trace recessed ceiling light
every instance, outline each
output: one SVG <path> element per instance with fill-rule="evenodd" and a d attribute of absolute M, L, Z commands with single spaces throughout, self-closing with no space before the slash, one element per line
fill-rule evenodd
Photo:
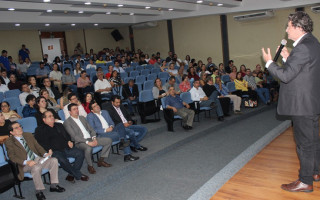
<path fill-rule="evenodd" d="M 91 2 L 86 2 L 83 4 L 87 5 L 91 5 Z"/>
<path fill-rule="evenodd" d="M 124 5 L 123 4 L 119 4 L 118 7 L 123 7 Z"/>
<path fill-rule="evenodd" d="M 108 7 L 107 6 L 106 2 L 105 4 L 103 4 L 104 7 Z"/>
<path fill-rule="evenodd" d="M 134 13 L 130 13 L 130 15 L 134 15 Z"/>
<path fill-rule="evenodd" d="M 20 24 L 15 24 L 15 26 L 20 26 Z"/>
<path fill-rule="evenodd" d="M 110 12 L 106 12 L 107 15 L 110 15 L 112 13 Z"/>
<path fill-rule="evenodd" d="M 203 3 L 203 1 L 202 0 L 198 0 L 198 1 L 195 2 L 197 3 Z"/>
<path fill-rule="evenodd" d="M 43 2 L 50 2 L 52 0 L 43 0 Z"/>
<path fill-rule="evenodd" d="M 171 11 L 175 10 L 172 8 L 167 9 L 170 11 Z"/>
<path fill-rule="evenodd" d="M 45 26 L 50 26 L 50 24 L 45 24 Z"/>
<path fill-rule="evenodd" d="M 71 26 L 75 26 L 77 24 L 71 24 Z"/>
<path fill-rule="evenodd" d="M 151 7 L 150 6 L 146 6 L 145 9 L 150 9 Z"/>
<path fill-rule="evenodd" d="M 98 26 L 98 24 L 94 24 L 94 26 Z"/>
<path fill-rule="evenodd" d="M 14 8 L 8 8 L 9 11 L 14 11 L 16 9 Z"/>
<path fill-rule="evenodd" d="M 84 11 L 80 11 L 77 13 L 81 14 L 85 12 Z"/>
<path fill-rule="evenodd" d="M 52 11 L 53 10 L 48 10 L 45 12 L 51 13 Z"/>
<path fill-rule="evenodd" d="M 211 2 L 208 4 L 211 6 L 215 5 Z"/>
<path fill-rule="evenodd" d="M 221 3 L 217 4 L 217 6 L 224 6 L 222 5 L 224 4 Z"/>

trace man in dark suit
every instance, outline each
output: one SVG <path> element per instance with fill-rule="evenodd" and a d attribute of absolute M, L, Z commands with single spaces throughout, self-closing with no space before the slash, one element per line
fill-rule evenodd
<path fill-rule="evenodd" d="M 133 107 L 133 102 L 137 103 L 138 102 L 139 94 L 138 86 L 135 84 L 133 79 L 130 79 L 128 83 L 124 85 L 122 91 L 122 95 L 124 98 L 128 103 L 128 108 L 131 115 L 132 116 L 134 116 Z"/>
<path fill-rule="evenodd" d="M 41 177 L 42 173 L 42 169 L 48 169 L 50 174 L 51 184 L 50 188 L 50 192 L 63 192 L 66 190 L 59 186 L 58 173 L 58 162 L 56 158 L 51 158 L 52 152 L 51 148 L 47 153 L 38 143 L 31 133 L 24 133 L 21 126 L 18 122 L 14 122 L 8 126 L 11 136 L 5 142 L 6 147 L 8 152 L 8 156 L 10 160 L 18 165 L 19 172 L 18 176 L 19 180 L 24 180 L 24 172 L 30 172 L 33 178 L 33 180 L 36 190 L 36 196 L 38 200 L 46 199 L 42 191 L 45 190 Z"/>
<path fill-rule="evenodd" d="M 82 166 L 84 158 L 84 154 L 83 151 L 75 147 L 72 141 L 70 135 L 66 131 L 62 123 L 55 123 L 55 119 L 52 111 L 48 110 L 42 114 L 42 118 L 44 123 L 36 128 L 35 133 L 35 137 L 39 144 L 46 150 L 52 149 L 53 153 L 53 157 L 57 158 L 60 165 L 68 174 L 66 178 L 67 181 L 74 183 L 74 179 L 85 181 L 88 181 L 88 176 L 82 174 L 80 170 Z M 76 158 L 72 166 L 69 162 L 68 157 Z"/>
<path fill-rule="evenodd" d="M 57 89 L 53 86 L 52 88 L 51 83 L 51 82 L 49 78 L 44 78 L 43 80 L 43 84 L 48 91 L 49 92 L 49 96 L 55 99 L 56 100 L 57 100 L 61 98 L 61 95 Z"/>
<path fill-rule="evenodd" d="M 121 97 L 117 95 L 113 95 L 111 99 L 111 104 L 107 105 L 107 110 L 109 113 L 115 125 L 117 125 L 121 122 L 129 133 L 128 134 L 130 138 L 130 142 L 131 150 L 135 152 L 137 152 L 137 150 L 144 151 L 148 149 L 139 144 L 139 142 L 143 139 L 147 132 L 147 130 L 145 127 L 138 125 L 133 125 L 133 121 L 129 113 L 126 108 L 122 105 L 121 104 Z M 134 134 L 137 133 L 137 135 Z"/>
<path fill-rule="evenodd" d="M 115 127 L 115 125 L 111 118 L 107 110 L 101 110 L 99 105 L 95 102 L 89 103 L 89 107 L 91 111 L 87 116 L 88 123 L 89 123 L 91 127 L 95 130 L 98 135 L 98 137 L 108 137 L 115 141 L 121 140 L 119 149 L 123 150 L 124 152 L 124 160 L 125 162 L 130 161 L 134 161 L 139 159 L 139 157 L 135 157 L 131 155 L 131 151 L 129 146 L 130 144 L 126 137 L 128 133 L 122 123 L 118 123 Z"/>
<path fill-rule="evenodd" d="M 297 148 L 297 152 L 300 162 L 299 180 L 288 184 L 283 184 L 281 188 L 288 191 L 295 192 L 313 192 L 313 181 L 320 181 L 319 171 L 320 153 L 318 114 L 320 114 L 320 92 L 319 88 L 320 82 L 320 44 L 316 38 L 312 35 L 313 23 L 308 14 L 304 12 L 299 11 L 289 15 L 288 25 L 286 30 L 289 39 L 294 41 L 291 53 L 288 52 L 287 48 L 283 48 L 281 55 L 283 57 L 284 67 L 279 67 L 276 63 L 272 61 L 272 58 L 269 47 L 267 54 L 262 47 L 263 58 L 267 62 L 266 67 L 273 76 L 281 80 L 279 101 L 277 110 L 280 115 L 292 116 L 294 134 Z"/>
<path fill-rule="evenodd" d="M 95 174 L 96 172 L 93 166 L 92 155 L 92 149 L 97 146 L 103 146 L 100 157 L 98 161 L 98 167 L 110 167 L 112 166 L 103 160 L 108 158 L 112 141 L 110 138 L 104 138 L 96 137 L 96 133 L 83 116 L 79 116 L 79 112 L 77 104 L 72 103 L 68 105 L 68 109 L 70 114 L 69 118 L 64 121 L 64 126 L 69 134 L 70 134 L 71 138 L 75 143 L 77 148 L 82 149 L 84 152 L 86 160 L 88 164 L 88 170 L 90 174 Z"/>

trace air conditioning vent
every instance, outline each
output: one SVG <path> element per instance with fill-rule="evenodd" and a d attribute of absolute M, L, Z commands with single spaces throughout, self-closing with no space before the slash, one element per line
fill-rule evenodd
<path fill-rule="evenodd" d="M 314 6 L 316 7 L 311 7 L 312 12 L 316 13 L 320 13 L 320 6 Z"/>
<path fill-rule="evenodd" d="M 243 15 L 234 16 L 234 20 L 238 21 L 242 21 L 258 19 L 265 18 L 269 18 L 274 16 L 274 14 L 273 10 L 269 10 L 269 11 L 260 12 L 258 13 L 254 13 Z"/>

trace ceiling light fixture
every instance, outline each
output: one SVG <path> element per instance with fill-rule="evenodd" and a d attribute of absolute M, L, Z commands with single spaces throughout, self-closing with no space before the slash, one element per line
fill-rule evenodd
<path fill-rule="evenodd" d="M 222 5 L 224 4 L 221 3 L 217 4 L 217 6 L 224 6 Z"/>
<path fill-rule="evenodd" d="M 204 2 L 202 0 L 198 0 L 197 2 L 196 0 L 196 3 L 200 3 L 199 4 Z"/>
<path fill-rule="evenodd" d="M 98 24 L 94 24 L 94 26 L 98 26 Z"/>
<path fill-rule="evenodd" d="M 104 7 L 108 7 L 107 6 L 106 2 L 105 4 L 103 4 Z"/>
<path fill-rule="evenodd" d="M 171 11 L 175 10 L 172 8 L 167 9 L 170 11 Z"/>
<path fill-rule="evenodd" d="M 130 13 L 130 15 L 134 15 L 134 13 Z"/>
<path fill-rule="evenodd" d="M 45 26 L 50 26 L 50 24 L 45 24 Z"/>
<path fill-rule="evenodd" d="M 211 6 L 215 5 L 211 2 L 208 4 Z"/>
<path fill-rule="evenodd" d="M 16 9 L 14 8 L 8 8 L 9 11 L 14 11 Z"/>
<path fill-rule="evenodd" d="M 77 24 L 71 24 L 71 26 L 75 26 Z"/>
<path fill-rule="evenodd" d="M 123 7 L 125 5 L 122 4 L 120 4 L 116 6 L 120 7 Z"/>
<path fill-rule="evenodd" d="M 83 4 L 87 5 L 91 5 L 91 2 L 86 2 Z"/>
<path fill-rule="evenodd" d="M 146 6 L 145 9 L 150 9 L 151 7 L 150 6 Z"/>
<path fill-rule="evenodd" d="M 77 13 L 82 14 L 84 13 L 84 11 L 80 11 Z"/>
<path fill-rule="evenodd" d="M 21 25 L 19 24 L 15 24 L 16 27 L 17 25 L 17 27 Z"/>
<path fill-rule="evenodd" d="M 45 12 L 51 13 L 52 11 L 53 10 L 48 10 Z"/>
<path fill-rule="evenodd" d="M 46 3 L 52 1 L 50 0 L 44 0 L 42 1 Z"/>
<path fill-rule="evenodd" d="M 107 15 L 110 15 L 112 13 L 110 12 L 106 12 Z"/>

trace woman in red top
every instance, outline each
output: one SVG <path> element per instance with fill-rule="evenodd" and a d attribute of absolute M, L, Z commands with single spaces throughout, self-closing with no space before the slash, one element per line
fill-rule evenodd
<path fill-rule="evenodd" d="M 188 92 L 191 88 L 190 82 L 188 77 L 185 73 L 182 77 L 182 81 L 179 86 L 181 92 Z"/>
<path fill-rule="evenodd" d="M 195 71 L 194 67 L 190 67 L 192 68 L 189 68 L 188 78 L 190 79 L 193 78 L 194 80 L 195 81 L 200 79 L 196 72 Z"/>
<path fill-rule="evenodd" d="M 91 111 L 89 108 L 89 104 L 94 101 L 94 98 L 92 93 L 87 93 L 84 98 L 84 103 L 83 101 L 82 105 L 87 113 L 88 115 Z"/>
<path fill-rule="evenodd" d="M 240 71 L 243 78 L 246 74 L 246 68 L 244 64 L 243 63 L 240 67 Z"/>

